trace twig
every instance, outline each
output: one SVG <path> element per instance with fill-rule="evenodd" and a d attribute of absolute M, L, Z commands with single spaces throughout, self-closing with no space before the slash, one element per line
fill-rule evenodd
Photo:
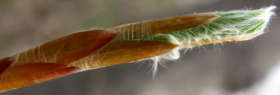
<path fill-rule="evenodd" d="M 163 58 L 168 59 L 175 59 L 179 58 L 179 50 L 182 49 L 189 48 L 206 44 L 218 43 L 232 41 L 241 41 L 250 39 L 262 34 L 268 23 L 270 18 L 273 14 L 274 6 L 271 7 L 255 10 L 223 12 L 218 12 L 203 14 L 198 14 L 179 16 L 155 20 L 110 27 L 93 30 L 83 31 L 51 41 L 27 50 L 13 56 L 0 60 L 0 91 L 4 91 L 21 87 L 41 82 L 60 77 L 73 73 L 87 70 L 97 68 L 119 64 L 152 58 L 157 59 L 154 65 L 153 75 L 155 74 L 158 60 Z"/>

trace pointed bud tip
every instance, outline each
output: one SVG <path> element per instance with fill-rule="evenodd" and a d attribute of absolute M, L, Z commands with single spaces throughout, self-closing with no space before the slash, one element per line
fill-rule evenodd
<path fill-rule="evenodd" d="M 209 13 L 207 14 L 201 14 L 202 16 L 201 15 L 202 19 L 200 20 L 202 20 L 201 24 L 198 26 L 202 26 L 206 24 L 210 23 L 220 17 L 219 15 Z"/>

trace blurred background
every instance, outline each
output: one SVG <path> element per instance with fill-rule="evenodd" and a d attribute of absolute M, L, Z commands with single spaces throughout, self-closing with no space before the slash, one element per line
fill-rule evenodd
<path fill-rule="evenodd" d="M 226 43 L 217 46 L 211 45 L 195 48 L 186 52 L 179 60 L 166 62 L 168 69 L 161 67 L 160 68 L 155 78 L 149 73 L 150 67 L 148 67 L 150 61 L 145 61 L 134 63 L 130 63 L 92 70 L 71 75 L 61 78 L 1 93 L 1 95 L 280 95 L 280 78 L 280 20 L 275 17 L 270 24 L 265 34 L 258 37 L 250 41 Z M 70 0 L 0 0 L 0 58 L 7 57 L 27 49 L 48 41 L 83 30 L 99 27 L 103 27 L 155 19 L 173 16 L 196 13 L 216 11 L 225 11 L 249 8 L 250 9 L 257 9 L 273 5 L 280 6 L 280 0 Z M 279 16 L 279 9 L 275 11 Z"/>

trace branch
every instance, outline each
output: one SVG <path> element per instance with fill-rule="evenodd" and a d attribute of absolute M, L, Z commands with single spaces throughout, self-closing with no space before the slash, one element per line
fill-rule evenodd
<path fill-rule="evenodd" d="M 6 58 L 0 60 L 0 74 L 1 78 L 0 83 L 0 91 L 5 91 L 37 83 L 64 76 L 69 74 L 97 68 L 130 62 L 148 59 L 155 59 L 153 74 L 155 74 L 157 66 L 158 59 L 167 59 L 171 60 L 179 58 L 179 50 L 207 44 L 235 41 L 242 41 L 251 39 L 263 33 L 273 13 L 275 6 L 270 6 L 272 7 L 264 8 L 257 10 L 247 10 L 224 12 L 218 12 L 199 14 L 186 15 L 141 22 L 103 28 L 101 28 L 94 30 L 83 31 L 51 41 Z"/>

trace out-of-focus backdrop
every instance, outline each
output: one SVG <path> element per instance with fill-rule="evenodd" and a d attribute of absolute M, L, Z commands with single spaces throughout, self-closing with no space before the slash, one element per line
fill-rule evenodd
<path fill-rule="evenodd" d="M 265 34 L 249 41 L 233 43 L 225 43 L 216 47 L 209 45 L 193 49 L 186 52 L 179 60 L 166 62 L 168 69 L 161 67 L 154 79 L 149 71 L 149 61 L 130 63 L 92 70 L 71 75 L 61 78 L 1 93 L 1 95 L 280 95 L 280 85 L 279 81 L 273 81 L 276 79 L 280 80 L 280 72 L 276 67 L 280 62 L 280 20 L 275 17 L 270 24 Z M 267 6 L 273 5 L 280 6 L 280 0 L 0 0 L 0 58 L 7 57 L 45 42 L 82 30 L 98 27 L 103 27 L 155 19 L 166 17 L 195 13 L 217 11 L 226 11 L 240 9 L 256 9 Z M 279 15 L 279 9 L 275 12 Z"/>

